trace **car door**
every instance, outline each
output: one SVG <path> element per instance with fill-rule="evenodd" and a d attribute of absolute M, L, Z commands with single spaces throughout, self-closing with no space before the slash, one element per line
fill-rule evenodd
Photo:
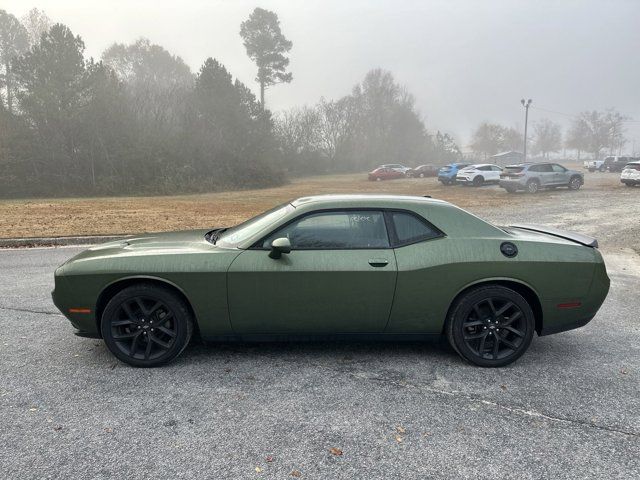
<path fill-rule="evenodd" d="M 541 186 L 547 186 L 555 184 L 555 174 L 551 165 L 552 164 L 541 164 L 536 166 L 537 167 L 536 171 L 538 172 L 537 174 L 540 179 Z"/>
<path fill-rule="evenodd" d="M 554 178 L 553 183 L 556 185 L 567 185 L 569 181 L 569 177 L 568 170 L 564 167 L 558 164 L 552 164 L 551 166 L 553 170 L 554 174 Z"/>
<path fill-rule="evenodd" d="M 231 323 L 234 332 L 241 334 L 278 334 L 378 333 L 383 331 L 388 319 L 393 299 L 397 272 L 395 256 L 390 244 L 383 212 L 379 210 L 359 210 L 312 211 L 271 233 L 258 244 L 240 254 L 231 265 L 228 272 L 228 299 Z M 273 239 L 287 237 L 291 244 L 291 252 L 276 260 L 269 257 L 269 248 Z"/>
<path fill-rule="evenodd" d="M 500 179 L 500 173 L 502 172 L 502 168 L 496 165 L 493 165 L 489 168 L 492 169 L 488 173 L 490 174 L 489 181 L 493 182 L 498 183 Z"/>

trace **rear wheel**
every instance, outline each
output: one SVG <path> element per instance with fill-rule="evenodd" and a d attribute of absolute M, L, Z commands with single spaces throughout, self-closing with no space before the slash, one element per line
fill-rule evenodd
<path fill-rule="evenodd" d="M 572 190 L 579 190 L 582 185 L 582 181 L 579 176 L 575 176 L 570 179 L 570 180 L 568 184 L 568 188 Z"/>
<path fill-rule="evenodd" d="M 515 188 L 509 187 L 507 187 L 505 188 L 507 192 L 511 194 L 516 193 L 517 190 Z"/>
<path fill-rule="evenodd" d="M 523 355 L 530 345 L 535 327 L 535 320 L 533 312 L 527 301 L 518 293 L 506 287 L 496 285 L 480 287 L 471 290 L 456 301 L 447 320 L 445 331 L 450 344 L 465 360 L 482 367 L 500 367 L 510 364 Z"/>
<path fill-rule="evenodd" d="M 530 180 L 527 184 L 527 191 L 532 194 L 534 194 L 538 192 L 540 188 L 540 184 L 538 180 L 532 179 L 534 180 Z"/>
<path fill-rule="evenodd" d="M 425 176 L 425 174 L 424 173 L 420 173 L 419 176 L 420 178 L 424 178 Z"/>
<path fill-rule="evenodd" d="M 376 181 L 380 181 L 383 179 L 380 177 L 376 177 Z"/>
<path fill-rule="evenodd" d="M 602 173 L 605 172 L 606 169 L 605 168 L 603 164 L 602 166 L 600 166 L 598 170 Z"/>
<path fill-rule="evenodd" d="M 485 180 L 484 181 L 484 177 L 480 175 L 479 175 L 475 177 L 474 176 L 473 183 L 472 181 L 474 187 L 479 187 L 483 185 Z"/>
<path fill-rule="evenodd" d="M 101 331 L 105 342 L 110 351 L 121 361 L 137 367 L 153 367 L 168 363 L 178 356 L 188 344 L 193 331 L 193 320 L 189 308 L 184 301 L 169 288 L 147 284 L 139 284 L 124 289 L 113 297 L 107 305 L 102 316 Z"/>

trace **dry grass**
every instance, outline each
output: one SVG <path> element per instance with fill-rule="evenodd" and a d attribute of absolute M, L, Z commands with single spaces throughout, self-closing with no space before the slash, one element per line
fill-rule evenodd
<path fill-rule="evenodd" d="M 369 182 L 364 174 L 351 174 L 301 178 L 281 187 L 265 189 L 223 192 L 207 194 L 158 197 L 126 197 L 63 199 L 0 200 L 0 238 L 116 234 L 123 234 L 232 225 L 285 201 L 306 195 L 333 193 L 385 193 L 419 195 L 428 195 L 452 202 L 464 208 L 522 203 L 532 199 L 526 195 L 510 195 L 500 188 L 443 187 L 435 178 L 397 180 L 380 182 Z"/>

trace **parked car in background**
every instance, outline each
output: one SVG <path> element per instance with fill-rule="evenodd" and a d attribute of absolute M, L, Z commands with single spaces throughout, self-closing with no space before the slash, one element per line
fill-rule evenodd
<path fill-rule="evenodd" d="M 583 164 L 584 168 L 588 170 L 589 172 L 593 172 L 598 171 L 603 172 L 605 171 L 604 160 L 587 160 L 583 162 Z"/>
<path fill-rule="evenodd" d="M 621 172 L 628 163 L 633 162 L 640 161 L 640 158 L 637 158 L 625 156 L 609 156 L 605 158 L 603 164 L 605 170 L 607 170 L 610 172 Z"/>
<path fill-rule="evenodd" d="M 437 176 L 438 172 L 438 167 L 434 165 L 421 165 L 410 169 L 406 172 L 408 177 L 421 177 L 419 178 L 428 177 L 432 177 Z"/>
<path fill-rule="evenodd" d="M 622 183 L 627 186 L 632 187 L 640 184 L 640 161 L 635 161 L 627 164 L 622 170 L 620 179 Z"/>
<path fill-rule="evenodd" d="M 556 163 L 523 163 L 521 164 L 506 166 L 500 176 L 500 180 L 499 185 L 510 193 L 513 193 L 519 190 L 524 190 L 530 193 L 535 193 L 542 189 L 561 187 L 567 187 L 572 190 L 578 190 L 584 183 L 584 176 L 582 172 L 568 169 Z"/>
<path fill-rule="evenodd" d="M 402 172 L 391 168 L 383 167 L 379 167 L 368 173 L 368 179 L 371 181 L 377 181 L 395 179 L 401 178 L 405 178 L 407 176 Z"/>
<path fill-rule="evenodd" d="M 412 168 L 403 165 L 401 164 L 384 164 L 379 166 L 379 168 L 383 168 L 392 169 L 403 173 L 406 174 Z"/>
<path fill-rule="evenodd" d="M 453 164 L 446 165 L 440 168 L 438 172 L 438 180 L 444 185 L 451 185 L 456 183 L 456 177 L 459 170 L 469 165 L 469 163 L 451 163 Z"/>
<path fill-rule="evenodd" d="M 456 178 L 456 182 L 465 185 L 472 185 L 478 187 L 490 183 L 496 184 L 499 183 L 501 173 L 503 169 L 497 165 L 491 164 L 476 164 L 465 167 L 458 171 Z"/>

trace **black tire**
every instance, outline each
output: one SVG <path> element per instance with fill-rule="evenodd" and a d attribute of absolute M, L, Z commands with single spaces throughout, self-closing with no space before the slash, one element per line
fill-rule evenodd
<path fill-rule="evenodd" d="M 108 303 L 102 316 L 101 332 L 108 349 L 120 360 L 135 367 L 155 367 L 168 363 L 177 357 L 187 346 L 192 336 L 194 323 L 190 309 L 183 299 L 169 288 L 145 283 L 141 283 L 126 288 L 115 295 Z"/>
<path fill-rule="evenodd" d="M 474 177 L 473 182 L 472 181 L 474 187 L 478 187 L 482 186 L 485 182 L 484 177 L 480 175 Z"/>
<path fill-rule="evenodd" d="M 571 190 L 579 190 L 582 185 L 582 180 L 578 175 L 571 177 L 568 184 L 568 188 Z"/>
<path fill-rule="evenodd" d="M 376 177 L 376 179 L 374 180 L 378 181 L 382 181 L 382 178 L 380 177 Z"/>
<path fill-rule="evenodd" d="M 527 182 L 527 189 L 528 193 L 534 194 L 538 192 L 540 188 L 540 184 L 538 180 L 536 179 L 532 179 Z"/>
<path fill-rule="evenodd" d="M 516 189 L 509 187 L 505 187 L 505 189 L 508 193 L 512 194 L 516 193 L 517 189 Z"/>
<path fill-rule="evenodd" d="M 501 367 L 512 363 L 525 353 L 531 342 L 535 328 L 535 318 L 531 307 L 523 296 L 513 290 L 499 285 L 477 287 L 470 290 L 457 300 L 450 310 L 450 314 L 445 326 L 445 333 L 450 344 L 462 358 L 473 364 L 483 367 Z"/>
<path fill-rule="evenodd" d="M 599 167 L 598 171 L 602 173 L 604 173 L 606 169 L 604 166 L 605 165 L 603 165 Z"/>
<path fill-rule="evenodd" d="M 441 183 L 445 186 L 450 186 L 451 184 L 451 182 L 447 180 L 441 180 Z"/>
<path fill-rule="evenodd" d="M 419 176 L 420 178 L 424 178 L 425 176 L 425 174 L 424 173 L 420 173 Z"/>

